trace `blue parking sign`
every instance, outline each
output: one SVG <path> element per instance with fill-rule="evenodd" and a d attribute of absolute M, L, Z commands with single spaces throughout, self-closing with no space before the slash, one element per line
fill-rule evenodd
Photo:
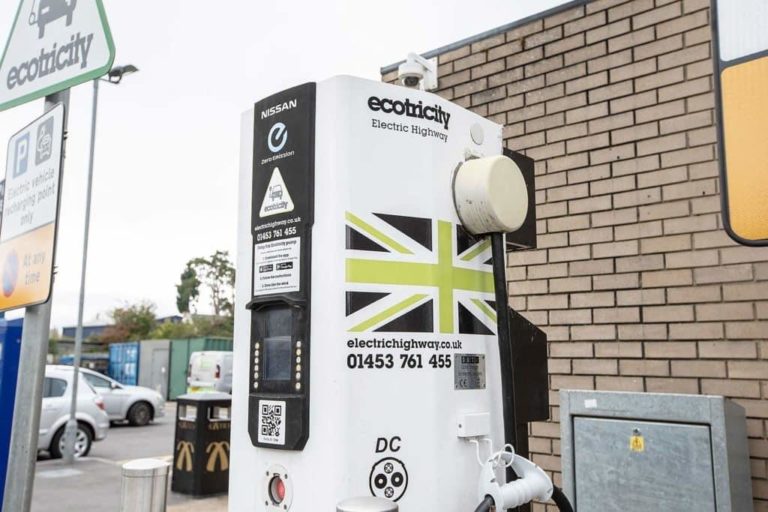
<path fill-rule="evenodd" d="M 20 176 L 26 172 L 27 170 L 29 158 L 30 135 L 27 133 L 19 138 L 16 143 L 14 151 L 14 156 L 13 177 L 15 178 Z"/>

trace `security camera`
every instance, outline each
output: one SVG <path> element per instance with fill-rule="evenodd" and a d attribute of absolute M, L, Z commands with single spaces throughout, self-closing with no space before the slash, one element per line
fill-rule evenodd
<path fill-rule="evenodd" d="M 427 91 L 437 89 L 437 59 L 433 58 L 428 60 L 415 53 L 409 53 L 406 61 L 399 66 L 398 71 L 398 77 L 400 81 L 405 87 L 414 88 L 419 88 Z"/>

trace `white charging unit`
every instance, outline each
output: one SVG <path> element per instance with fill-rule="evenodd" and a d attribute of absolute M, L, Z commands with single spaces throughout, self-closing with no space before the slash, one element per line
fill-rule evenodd
<path fill-rule="evenodd" d="M 348 497 L 373 496 L 395 501 L 403 511 L 431 510 L 470 511 L 478 505 L 477 488 L 482 469 L 478 461 L 504 446 L 501 387 L 490 241 L 465 231 L 457 214 L 453 186 L 457 169 L 468 160 L 502 154 L 502 127 L 431 93 L 345 76 L 291 88 L 262 100 L 242 116 L 230 483 L 229 504 L 232 511 L 329 511 Z"/>

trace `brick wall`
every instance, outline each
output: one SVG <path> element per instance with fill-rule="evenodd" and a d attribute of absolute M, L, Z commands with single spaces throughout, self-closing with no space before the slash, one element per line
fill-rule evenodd
<path fill-rule="evenodd" d="M 768 249 L 741 247 L 730 240 L 722 229 L 718 176 L 709 0 L 594 0 L 439 54 L 440 95 L 504 125 L 506 145 L 537 159 L 538 250 L 510 255 L 508 275 L 511 304 L 549 334 L 552 418 L 559 419 L 557 389 L 566 388 L 720 394 L 731 397 L 747 409 L 755 510 L 768 511 Z M 559 423 L 532 424 L 534 461 L 559 477 Z M 397 72 L 388 72 L 383 80 L 394 82 Z"/>

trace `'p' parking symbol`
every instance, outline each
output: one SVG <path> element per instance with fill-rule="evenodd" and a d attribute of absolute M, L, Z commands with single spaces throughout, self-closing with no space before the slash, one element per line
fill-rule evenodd
<path fill-rule="evenodd" d="M 14 150 L 14 156 L 13 177 L 15 178 L 20 176 L 26 172 L 28 167 L 30 144 L 30 134 L 28 132 L 17 140 Z"/>

